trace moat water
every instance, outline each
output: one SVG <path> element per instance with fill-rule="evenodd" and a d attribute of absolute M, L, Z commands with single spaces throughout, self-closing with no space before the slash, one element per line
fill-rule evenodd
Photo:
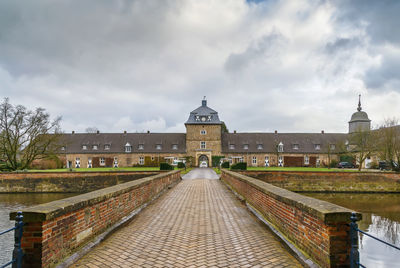
<path fill-rule="evenodd" d="M 359 228 L 380 238 L 395 245 L 400 246 L 400 194 L 338 194 L 306 193 L 305 195 L 330 202 L 362 213 L 363 217 L 362 221 L 358 222 Z M 64 193 L 51 194 L 48 193 L 44 194 L 0 194 L 0 232 L 14 226 L 15 222 L 9 220 L 9 212 L 20 210 L 26 207 L 69 197 L 78 194 Z M 400 267 L 400 252 L 376 241 L 366 236 L 360 236 L 360 249 L 361 263 L 368 267 Z M 11 260 L 13 245 L 13 232 L 0 236 L 0 266 Z"/>
<path fill-rule="evenodd" d="M 9 213 L 13 211 L 17 211 L 29 206 L 45 203 L 65 198 L 76 195 L 78 195 L 73 193 L 40 193 L 6 194 L 0 193 L 0 232 L 4 231 L 15 226 L 15 221 L 9 221 Z M 4 265 L 11 260 L 14 243 L 14 231 L 13 231 L 0 236 L 0 266 Z"/>
<path fill-rule="evenodd" d="M 362 213 L 363 220 L 358 222 L 359 228 L 383 240 L 400 247 L 400 194 L 351 194 L 337 193 L 333 194 L 317 193 L 307 193 L 305 195 L 339 205 Z M 360 235 L 359 238 L 360 263 L 368 267 L 374 268 L 385 267 L 400 267 L 400 251 L 392 248 L 364 235 Z"/>

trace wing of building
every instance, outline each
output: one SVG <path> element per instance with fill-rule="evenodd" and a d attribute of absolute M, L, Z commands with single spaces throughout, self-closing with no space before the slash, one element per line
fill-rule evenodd
<path fill-rule="evenodd" d="M 160 162 L 169 162 L 173 164 L 190 161 L 192 165 L 197 166 L 204 162 L 210 166 L 213 156 L 224 157 L 226 161 L 233 163 L 238 162 L 247 162 L 249 166 L 315 166 L 328 164 L 329 159 L 335 159 L 346 143 L 348 138 L 348 133 L 286 133 L 235 133 L 228 133 L 224 131 L 224 123 L 219 119 L 218 112 L 207 106 L 207 100 L 202 100 L 201 106 L 191 112 L 185 125 L 187 133 L 99 133 L 72 133 L 63 135 L 63 145 L 59 155 L 64 158 L 67 167 L 79 168 L 98 167 L 158 166 Z M 349 123 L 349 133 L 361 128 L 370 128 L 370 121 L 367 114 L 361 110 L 361 103 L 359 103 L 358 111 L 353 114 Z"/>

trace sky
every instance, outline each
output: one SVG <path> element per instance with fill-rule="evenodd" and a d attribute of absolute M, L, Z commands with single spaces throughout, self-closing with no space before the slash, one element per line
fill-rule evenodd
<path fill-rule="evenodd" d="M 400 116 L 400 1 L 377 0 L 285 0 L 223 0 L 113 0 L 58 1 L 46 0 L 27 1 L 1 0 L 0 5 L 0 98 L 9 97 L 11 104 L 21 104 L 30 109 L 43 106 L 53 117 L 62 116 L 62 130 L 84 132 L 87 127 L 96 127 L 102 132 L 145 132 L 185 132 L 184 122 L 188 119 L 189 113 L 200 105 L 205 95 L 209 106 L 218 112 L 230 131 L 249 132 L 321 132 L 347 132 L 351 114 L 357 110 L 358 94 L 362 94 L 362 109 L 368 113 L 374 127 L 381 124 L 386 119 Z"/>

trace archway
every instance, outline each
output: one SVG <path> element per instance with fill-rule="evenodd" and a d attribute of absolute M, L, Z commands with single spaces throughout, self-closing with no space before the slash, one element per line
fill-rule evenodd
<path fill-rule="evenodd" d="M 209 165 L 209 158 L 205 155 L 200 155 L 198 161 L 199 167 L 203 161 L 204 162 L 207 163 L 207 168 Z"/>

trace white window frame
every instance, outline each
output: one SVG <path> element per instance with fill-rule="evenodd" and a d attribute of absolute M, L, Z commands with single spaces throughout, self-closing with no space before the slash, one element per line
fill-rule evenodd
<path fill-rule="evenodd" d="M 132 151 L 132 147 L 130 143 L 128 141 L 125 145 L 125 153 L 131 153 Z"/>
<path fill-rule="evenodd" d="M 160 144 L 156 144 L 156 150 L 162 150 L 162 145 Z"/>
<path fill-rule="evenodd" d="M 200 144 L 200 149 L 206 149 L 206 142 L 205 141 L 201 141 Z"/>
<path fill-rule="evenodd" d="M 200 132 L 201 135 L 206 135 L 207 133 L 208 132 L 204 129 L 203 128 Z"/>
<path fill-rule="evenodd" d="M 105 164 L 105 157 L 100 157 L 100 164 L 99 162 L 100 166 L 105 166 L 106 162 Z"/>
<path fill-rule="evenodd" d="M 254 156 L 252 158 L 252 163 L 253 165 L 257 165 L 257 158 L 258 157 Z"/>
<path fill-rule="evenodd" d="M 81 164 L 80 163 L 80 158 L 78 157 L 76 158 L 75 159 L 75 168 L 80 168 Z"/>
<path fill-rule="evenodd" d="M 335 150 L 336 148 L 336 144 L 330 144 L 330 150 Z"/>
<path fill-rule="evenodd" d="M 138 150 L 144 150 L 144 144 L 138 144 Z"/>
<path fill-rule="evenodd" d="M 116 157 L 114 157 L 113 166 L 114 168 L 118 168 L 118 158 Z"/>
<path fill-rule="evenodd" d="M 141 156 L 139 158 L 139 165 L 144 165 L 144 158 L 145 157 Z"/>
<path fill-rule="evenodd" d="M 263 144 L 257 144 L 257 148 L 258 150 L 262 150 L 263 148 Z"/>
<path fill-rule="evenodd" d="M 292 148 L 294 149 L 292 150 L 299 150 L 299 144 L 293 144 Z"/>
<path fill-rule="evenodd" d="M 279 156 L 278 159 L 278 166 L 279 166 L 283 167 L 284 165 L 284 160 L 283 156 Z"/>
<path fill-rule="evenodd" d="M 248 150 L 249 148 L 249 144 L 243 144 L 243 148 L 244 150 Z"/>
<path fill-rule="evenodd" d="M 105 144 L 104 146 L 104 150 L 110 150 L 111 146 L 110 144 Z"/>
<path fill-rule="evenodd" d="M 320 150 L 321 149 L 321 145 L 319 144 L 314 144 L 315 151 L 316 150 Z"/>
<path fill-rule="evenodd" d="M 240 163 L 244 162 L 244 158 L 242 157 L 240 157 L 239 160 Z"/>
<path fill-rule="evenodd" d="M 65 151 L 66 147 L 64 146 L 62 146 L 61 149 L 61 151 Z"/>
<path fill-rule="evenodd" d="M 98 150 L 98 145 L 92 145 L 92 149 L 94 150 Z"/>
<path fill-rule="evenodd" d="M 269 167 L 269 156 L 265 156 L 265 158 L 264 162 L 266 167 Z"/>
<path fill-rule="evenodd" d="M 304 165 L 309 165 L 310 163 L 309 159 L 310 161 L 309 156 L 305 155 L 307 156 L 304 156 Z"/>
<path fill-rule="evenodd" d="M 235 144 L 229 144 L 229 148 L 230 150 L 234 150 L 235 148 Z"/>
<path fill-rule="evenodd" d="M 87 145 L 82 145 L 82 150 L 87 150 Z"/>
<path fill-rule="evenodd" d="M 278 145 L 278 152 L 283 152 L 284 151 L 284 147 L 282 146 L 284 146 L 282 142 L 281 141 Z"/>
<path fill-rule="evenodd" d="M 172 147 L 173 150 L 178 150 L 178 145 L 177 144 L 173 144 Z"/>

